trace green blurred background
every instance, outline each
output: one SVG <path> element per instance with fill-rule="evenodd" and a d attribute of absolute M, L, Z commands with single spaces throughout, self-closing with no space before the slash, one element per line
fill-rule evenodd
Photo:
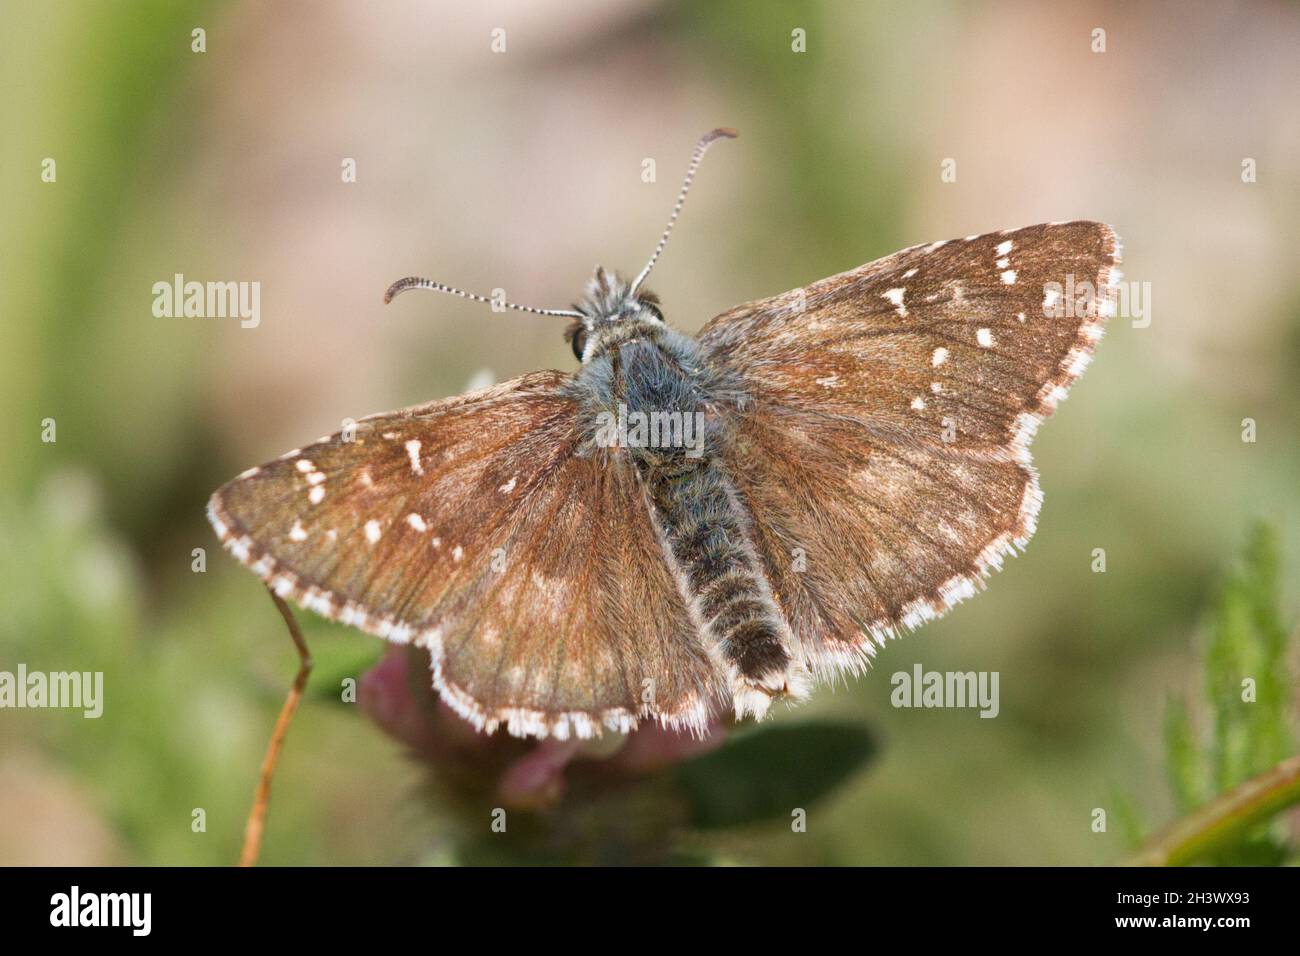
<path fill-rule="evenodd" d="M 916 243 L 1050 220 L 1101 219 L 1124 239 L 1126 281 L 1150 284 L 1151 326 L 1115 320 L 1093 366 L 1034 445 L 1046 498 L 1036 539 L 978 598 L 881 653 L 874 673 L 775 716 L 777 727 L 830 719 L 870 729 L 876 758 L 811 807 L 807 834 L 782 820 L 671 836 L 714 861 L 791 863 L 1086 864 L 1118 860 L 1128 848 L 1119 825 L 1093 833 L 1092 808 L 1121 808 L 1156 825 L 1176 812 L 1166 786 L 1161 727 L 1169 694 L 1199 695 L 1198 649 L 1215 586 L 1258 516 L 1280 532 L 1285 607 L 1300 599 L 1300 124 L 1300 13 L 1295 5 L 642 2 L 334 3 L 6 2 L 0 45 L 0 319 L 0 669 L 104 670 L 105 716 L 91 721 L 69 711 L 0 711 L 0 863 L 230 864 L 235 858 L 262 749 L 296 660 L 261 585 L 221 551 L 202 514 L 209 492 L 237 472 L 339 427 L 341 419 L 458 393 L 471 381 L 575 365 L 556 321 L 495 313 L 449 298 L 411 297 L 385 309 L 379 295 L 393 279 L 415 273 L 544 307 L 572 302 L 596 262 L 634 274 L 652 248 L 697 135 L 722 124 L 742 133 L 712 152 L 653 283 L 672 323 L 690 330 L 735 303 L 780 292 Z M 454 862 L 458 808 L 426 787 L 427 773 L 333 689 L 382 654 L 376 639 L 303 615 L 321 671 L 292 732 L 273 800 L 266 863 Z M 891 708 L 889 674 L 921 662 L 927 669 L 1000 671 L 1002 714 Z M 190 279 L 261 282 L 262 322 L 153 317 L 151 286 L 180 272 Z M 207 549 L 207 572 L 191 571 L 193 548 Z M 1106 549 L 1107 573 L 1092 573 L 1093 548 Z M 940 181 L 943 159 L 957 160 L 957 182 Z M 40 441 L 45 418 L 57 421 L 57 443 Z M 506 53 L 490 50 L 495 27 L 506 29 Z M 1244 158 L 1256 160 L 1258 182 L 1242 182 Z M 1242 419 L 1256 421 L 1257 442 L 1242 442 Z M 791 51 L 794 29 L 806 30 L 807 53 Z M 656 160 L 657 182 L 642 182 L 643 159 Z M 206 810 L 206 832 L 192 832 L 192 809 Z M 206 52 L 191 51 L 195 27 L 206 30 Z M 56 160 L 57 181 L 42 181 L 44 158 Z"/>

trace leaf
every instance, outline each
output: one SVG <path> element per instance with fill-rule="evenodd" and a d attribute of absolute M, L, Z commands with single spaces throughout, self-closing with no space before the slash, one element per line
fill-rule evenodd
<path fill-rule="evenodd" d="M 1205 783 L 1207 773 L 1202 755 L 1197 747 L 1185 701 L 1172 697 L 1167 703 L 1164 730 L 1167 770 L 1171 787 L 1180 813 L 1187 813 L 1204 803 L 1208 798 Z"/>
<path fill-rule="evenodd" d="M 315 640 L 308 638 L 314 664 L 309 686 L 309 691 L 313 699 L 338 703 L 343 702 L 343 680 L 350 678 L 359 683 L 363 674 L 377 663 L 385 649 L 368 640 L 357 640 L 349 636 L 344 640 Z M 346 703 L 355 703 L 355 699 Z"/>
<path fill-rule="evenodd" d="M 1142 845 L 1146 828 L 1138 809 L 1127 794 L 1118 790 L 1113 793 L 1109 803 L 1113 808 L 1111 816 L 1116 823 L 1118 831 L 1126 846 L 1135 851 Z"/>
<path fill-rule="evenodd" d="M 876 745 L 867 731 L 855 723 L 811 722 L 767 727 L 731 738 L 721 749 L 683 764 L 675 773 L 677 785 L 689 800 L 691 824 L 701 828 L 736 826 L 778 818 L 789 820 L 795 808 L 808 808 L 866 765 L 876 752 Z"/>
<path fill-rule="evenodd" d="M 1236 787 L 1167 827 L 1128 861 L 1130 865 L 1186 865 L 1203 859 L 1218 865 L 1279 865 L 1286 860 L 1290 850 L 1283 840 L 1272 838 L 1270 821 L 1275 822 L 1279 813 L 1300 802 L 1300 756 L 1296 756 Z"/>
<path fill-rule="evenodd" d="M 1214 727 L 1214 788 L 1219 793 L 1273 766 L 1290 752 L 1287 691 L 1286 638 L 1278 604 L 1279 557 L 1275 531 L 1262 524 L 1253 527 L 1240 565 L 1224 583 L 1214 615 L 1212 638 L 1206 656 L 1206 680 Z M 1242 683 L 1245 678 L 1255 681 L 1255 701 L 1242 701 Z"/>
<path fill-rule="evenodd" d="M 1204 657 L 1204 687 L 1212 734 L 1208 746 L 1203 746 L 1193 731 L 1187 703 L 1175 698 L 1167 706 L 1164 733 L 1168 777 L 1181 818 L 1156 835 L 1131 862 L 1150 864 L 1182 864 L 1203 860 L 1220 865 L 1280 865 L 1292 851 L 1276 815 L 1300 800 L 1300 757 L 1287 758 L 1292 746 L 1287 652 L 1288 638 L 1280 606 L 1280 564 L 1276 530 L 1260 522 L 1251 529 L 1241 560 L 1222 584 L 1210 616 L 1210 637 Z M 1248 681 L 1253 683 L 1254 695 L 1243 693 Z"/>

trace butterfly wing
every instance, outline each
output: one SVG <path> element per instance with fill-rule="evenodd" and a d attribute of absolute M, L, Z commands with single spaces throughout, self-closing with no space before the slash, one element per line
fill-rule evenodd
<path fill-rule="evenodd" d="M 1085 368 L 1113 305 L 1111 291 L 1118 282 L 1119 242 L 1110 227 L 1090 221 L 1042 225 L 912 248 L 781 296 L 742 305 L 713 319 L 698 336 L 711 361 L 739 375 L 749 396 L 748 405 L 733 411 L 726 463 L 752 515 L 754 541 L 811 665 L 824 674 L 865 665 L 876 641 L 935 616 L 976 590 L 990 571 L 1032 535 L 1041 497 L 1027 449 L 1035 430 Z"/>
<path fill-rule="evenodd" d="M 503 724 L 515 735 L 592 736 L 603 727 L 626 732 L 645 716 L 671 726 L 702 730 L 720 684 L 712 661 L 699 642 L 658 545 L 635 470 L 617 449 L 580 454 L 582 431 L 566 375 L 541 371 L 480 392 L 359 421 L 353 434 L 341 433 L 245 473 L 216 492 L 209 503 L 209 517 L 226 547 L 282 596 L 322 615 L 400 643 L 415 642 L 431 650 L 436 689 L 463 716 L 488 732 Z"/>

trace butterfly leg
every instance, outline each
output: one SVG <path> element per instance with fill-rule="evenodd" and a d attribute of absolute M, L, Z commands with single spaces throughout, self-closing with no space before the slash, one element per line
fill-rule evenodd
<path fill-rule="evenodd" d="M 256 864 L 260 850 L 273 776 L 289 725 L 299 705 L 312 668 L 311 657 L 294 615 L 286 603 L 273 590 L 267 589 L 286 624 L 300 659 L 299 669 L 279 715 L 263 761 L 251 811 L 247 820 L 239 866 L 252 866 Z"/>

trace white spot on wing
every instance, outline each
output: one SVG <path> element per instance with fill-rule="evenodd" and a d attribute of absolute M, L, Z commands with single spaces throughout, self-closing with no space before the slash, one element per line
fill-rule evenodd
<path fill-rule="evenodd" d="M 251 552 L 251 540 L 245 536 L 230 543 L 229 549 L 236 558 L 243 563 L 248 563 Z"/>
<path fill-rule="evenodd" d="M 423 533 L 428 529 L 423 517 L 416 513 L 409 513 L 406 520 L 409 526 L 416 531 Z"/>
<path fill-rule="evenodd" d="M 984 348 L 991 348 L 994 344 L 994 339 L 990 329 L 986 328 L 981 328 L 977 330 L 976 337 L 978 344 Z"/>
<path fill-rule="evenodd" d="M 515 489 L 517 481 L 517 476 L 512 476 L 509 481 L 499 487 L 498 492 L 505 494 L 509 494 Z"/>
<path fill-rule="evenodd" d="M 365 523 L 364 529 L 366 537 L 369 543 L 373 544 L 379 541 L 381 537 L 381 530 L 379 521 L 372 519 Z"/>
<path fill-rule="evenodd" d="M 309 473 L 315 471 L 315 465 L 309 460 L 305 459 L 301 459 L 296 462 L 296 467 L 300 472 Z"/>
<path fill-rule="evenodd" d="M 1017 274 L 1015 270 L 1009 269 L 1001 273 L 1001 279 L 1004 284 L 1012 285 L 1016 282 Z"/>
<path fill-rule="evenodd" d="M 1004 241 L 997 246 L 995 251 L 998 256 L 1005 256 L 1010 252 L 1013 247 L 1013 241 L 1009 239 Z"/>
<path fill-rule="evenodd" d="M 939 347 L 934 350 L 931 361 L 932 366 L 937 368 L 945 362 L 950 354 L 948 349 L 943 347 Z"/>
<path fill-rule="evenodd" d="M 896 308 L 899 315 L 905 317 L 908 313 L 903 301 L 906 289 L 902 287 L 896 287 L 888 290 L 882 294 L 882 297 L 890 301 Z"/>
<path fill-rule="evenodd" d="M 300 522 L 296 520 L 290 530 L 289 535 L 290 540 L 297 542 L 306 541 L 307 535 Z"/>
<path fill-rule="evenodd" d="M 454 547 L 452 554 L 454 561 L 458 562 L 462 559 L 463 555 L 463 548 L 459 545 Z"/>
<path fill-rule="evenodd" d="M 420 458 L 421 441 L 413 439 L 406 442 L 405 446 L 410 462 L 412 471 L 417 475 L 423 475 L 423 470 Z"/>
<path fill-rule="evenodd" d="M 918 411 L 925 410 L 926 404 L 923 398 L 919 396 L 912 398 L 911 404 L 911 408 Z"/>
<path fill-rule="evenodd" d="M 323 486 L 317 485 L 311 489 L 308 495 L 309 501 L 313 504 L 317 504 L 321 502 L 325 496 L 325 490 Z"/>

